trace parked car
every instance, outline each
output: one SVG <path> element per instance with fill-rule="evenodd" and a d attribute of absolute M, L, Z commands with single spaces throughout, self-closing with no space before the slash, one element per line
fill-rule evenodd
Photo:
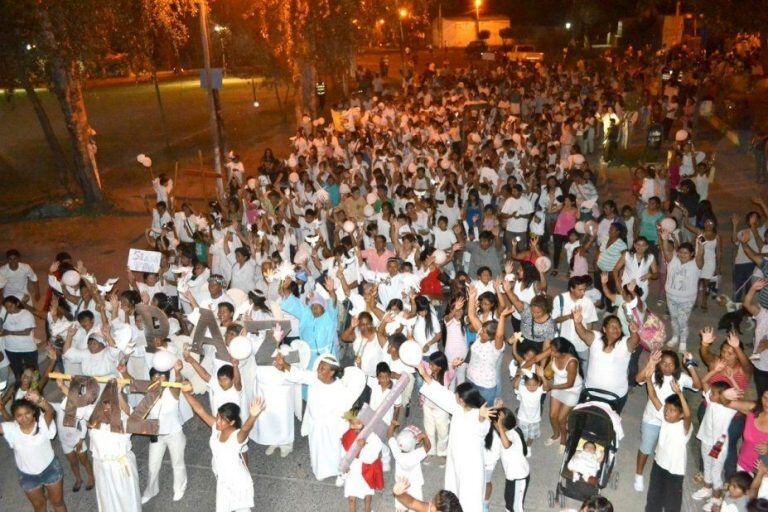
<path fill-rule="evenodd" d="M 519 44 L 513 46 L 511 51 L 507 52 L 507 58 L 512 61 L 539 62 L 544 60 L 544 53 L 538 51 L 537 52 L 533 45 Z"/>
<path fill-rule="evenodd" d="M 482 55 L 482 53 L 488 52 L 488 46 L 485 41 L 481 40 L 472 40 L 465 48 L 465 52 L 469 55 L 478 58 Z"/>

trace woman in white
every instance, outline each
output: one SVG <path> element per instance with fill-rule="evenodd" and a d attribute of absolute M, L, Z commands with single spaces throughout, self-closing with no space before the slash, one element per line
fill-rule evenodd
<path fill-rule="evenodd" d="M 687 212 L 684 212 L 683 219 L 685 228 L 697 236 L 697 243 L 700 239 L 704 252 L 703 256 L 704 260 L 700 275 L 697 301 L 700 308 L 704 311 L 708 310 L 707 303 L 710 282 L 716 276 L 721 275 L 722 247 L 719 236 L 717 232 L 716 221 L 710 217 L 704 220 L 703 229 L 690 224 Z"/>
<path fill-rule="evenodd" d="M 354 354 L 354 365 L 362 369 L 366 376 L 376 378 L 376 367 L 378 363 L 384 360 L 385 353 L 383 348 L 386 343 L 386 338 L 378 333 L 373 324 L 373 319 L 370 313 L 363 311 L 358 316 L 353 318 L 349 326 L 340 336 L 341 341 L 345 343 L 352 343 L 352 347 Z"/>
<path fill-rule="evenodd" d="M 482 512 L 485 490 L 484 440 L 490 425 L 489 420 L 492 410 L 485 402 L 477 387 L 470 383 L 463 383 L 457 386 L 455 395 L 434 380 L 421 365 L 417 368 L 425 384 L 419 392 L 451 415 L 447 460 L 445 470 L 445 488 L 458 496 L 464 512 Z"/>
<path fill-rule="evenodd" d="M 673 335 L 666 345 L 672 349 L 679 344 L 678 350 L 682 352 L 686 350 L 689 328 L 688 322 L 696 301 L 698 293 L 698 285 L 704 262 L 704 251 L 702 238 L 697 237 L 695 252 L 692 245 L 688 243 L 682 243 L 674 250 L 668 235 L 660 233 L 660 244 L 667 266 L 667 272 L 665 288 Z"/>
<path fill-rule="evenodd" d="M 241 512 L 250 511 L 254 505 L 254 489 L 252 477 L 242 455 L 242 447 L 248 443 L 248 435 L 264 408 L 264 399 L 258 398 L 249 404 L 248 418 L 242 423 L 240 416 L 240 407 L 229 401 L 217 409 L 216 416 L 211 415 L 207 410 L 190 392 L 185 390 L 185 396 L 196 414 L 212 429 L 209 444 L 212 454 L 212 469 L 216 477 L 216 512 Z"/>
<path fill-rule="evenodd" d="M 433 353 L 438 350 L 437 345 L 441 338 L 441 328 L 439 320 L 432 307 L 428 298 L 422 295 L 412 296 L 410 313 L 411 317 L 415 319 L 412 329 L 412 334 L 413 338 L 422 348 L 423 358 L 426 358 Z"/>
<path fill-rule="evenodd" d="M 20 483 L 35 512 L 46 512 L 47 502 L 51 503 L 53 510 L 57 512 L 67 512 L 63 497 L 63 472 L 60 464 L 55 456 L 51 442 L 56 435 L 57 431 L 54 421 L 54 411 L 50 404 L 36 391 L 29 391 L 24 398 L 14 401 L 12 408 L 13 421 L 0 423 L 0 435 L 3 435 L 13 451 Z"/>
<path fill-rule="evenodd" d="M 138 472 L 135 455 L 132 450 L 131 435 L 126 429 L 128 417 L 131 411 L 118 385 L 118 404 L 113 403 L 103 394 L 101 401 L 103 414 L 94 417 L 95 404 L 82 408 L 83 417 L 89 417 L 90 450 L 92 454 L 96 488 L 97 505 L 100 512 L 141 512 L 141 498 Z M 120 409 L 120 431 L 113 432 L 109 421 L 114 407 Z"/>
<path fill-rule="evenodd" d="M 186 436 L 183 431 L 183 420 L 180 407 L 180 388 L 165 388 L 160 397 L 149 412 L 148 419 L 158 420 L 158 434 L 155 441 L 150 441 L 148 455 L 148 477 L 147 484 L 142 496 L 142 504 L 147 502 L 159 493 L 159 475 L 166 449 L 170 452 L 170 456 L 173 473 L 173 501 L 179 501 L 184 495 L 187 483 L 187 473 L 185 463 Z M 170 372 L 160 372 L 153 368 L 149 370 L 151 382 L 157 384 L 170 381 Z M 180 372 L 183 366 L 182 362 L 178 360 L 175 367 L 175 383 L 183 380 Z"/>
<path fill-rule="evenodd" d="M 37 368 L 37 344 L 34 337 L 35 319 L 30 311 L 23 308 L 20 300 L 14 296 L 8 296 L 3 299 L 3 306 L 0 310 L 0 337 L 4 338 L 5 351 L 10 363 L 15 379 L 19 380 L 24 367 L 30 365 Z"/>
<path fill-rule="evenodd" d="M 321 355 L 317 360 L 316 372 L 290 367 L 279 353 L 275 362 L 276 368 L 284 372 L 288 381 L 308 386 L 306 411 L 303 419 L 301 434 L 309 438 L 310 457 L 313 473 L 318 481 L 340 474 L 339 466 L 344 452 L 341 439 L 348 426 L 342 415 L 349 410 L 358 397 L 347 389 L 339 378 L 341 369 L 336 358 L 329 354 Z"/>
<path fill-rule="evenodd" d="M 263 398 L 266 408 L 250 434 L 250 438 L 258 444 L 267 446 L 266 455 L 271 455 L 279 446 L 281 458 L 285 458 L 292 452 L 294 440 L 294 427 L 295 401 L 297 385 L 287 379 L 287 374 L 279 370 L 274 365 L 257 365 L 256 370 L 256 377 L 253 382 L 253 396 Z M 291 349 L 286 345 L 281 345 L 280 350 L 283 356 Z M 301 419 L 299 408 L 298 419 Z"/>
<path fill-rule="evenodd" d="M 625 252 L 618 262 L 613 271 L 615 282 L 620 282 L 622 287 L 633 281 L 643 290 L 642 297 L 648 297 L 649 289 L 649 281 L 654 280 L 658 278 L 658 267 L 654 255 L 648 252 L 649 247 L 649 243 L 647 239 L 641 236 L 634 241 L 632 248 Z"/>
<path fill-rule="evenodd" d="M 628 370 L 631 354 L 639 346 L 638 325 L 632 320 L 629 325 L 630 335 L 624 336 L 619 318 L 614 315 L 606 315 L 603 320 L 601 332 L 587 329 L 582 322 L 582 313 L 580 307 L 572 310 L 576 332 L 581 339 L 589 348 L 589 362 L 584 388 L 607 391 L 615 394 L 618 398 L 615 405 L 616 412 L 620 414 L 627 400 L 628 384 Z"/>
<path fill-rule="evenodd" d="M 73 325 L 68 331 L 62 350 L 64 360 L 81 364 L 82 375 L 97 377 L 118 376 L 117 367 L 121 352 L 114 346 L 114 342 L 109 334 L 108 326 L 102 331 L 107 333 L 107 337 L 94 333 L 88 336 L 87 343 L 87 349 L 83 350 L 71 347 L 74 335 L 77 331 L 77 325 Z"/>
<path fill-rule="evenodd" d="M 573 407 L 577 405 L 583 388 L 583 381 L 580 368 L 578 354 L 572 343 L 563 337 L 553 339 L 550 346 L 551 366 L 553 373 L 553 381 L 549 387 L 550 395 L 550 421 L 553 431 L 553 435 L 545 444 L 549 445 L 559 441 L 561 451 L 564 451 L 566 438 L 568 417 Z"/>

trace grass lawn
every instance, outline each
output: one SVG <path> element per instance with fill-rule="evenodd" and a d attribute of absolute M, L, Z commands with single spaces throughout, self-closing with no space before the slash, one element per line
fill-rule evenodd
<path fill-rule="evenodd" d="M 135 161 L 136 154 L 145 153 L 153 158 L 155 173 L 164 172 L 173 173 L 175 159 L 179 160 L 180 170 L 199 169 L 198 150 L 202 151 L 205 167 L 212 167 L 212 148 L 208 131 L 209 119 L 207 99 L 197 79 L 185 79 L 161 82 L 160 89 L 165 108 L 172 148 L 170 154 L 165 153 L 160 117 L 153 84 L 131 84 L 89 89 L 85 93 L 90 122 L 97 133 L 98 161 L 105 190 L 114 201 L 124 206 L 138 195 L 137 185 L 148 184 L 148 172 Z M 58 182 L 54 165 L 38 122 L 25 93 L 16 92 L 11 101 L 0 101 L 0 174 L 4 177 L 0 193 L 0 215 L 7 215 L 63 195 L 63 190 Z M 253 169 L 264 148 L 271 144 L 282 151 L 291 130 L 292 111 L 288 111 L 288 123 L 284 123 L 273 90 L 263 87 L 257 78 L 256 99 L 261 105 L 256 109 L 250 80 L 226 78 L 221 92 L 222 108 L 227 140 L 230 147 L 241 153 L 247 170 Z M 68 137 L 58 104 L 52 94 L 40 89 L 39 94 L 65 151 L 69 150 Z M 178 191 L 181 196 L 185 195 L 184 185 L 190 187 L 189 195 L 193 195 L 198 180 L 185 178 Z"/>

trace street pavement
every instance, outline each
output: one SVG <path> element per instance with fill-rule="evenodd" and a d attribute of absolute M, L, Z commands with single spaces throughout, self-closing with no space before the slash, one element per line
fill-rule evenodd
<path fill-rule="evenodd" d="M 332 480 L 317 482 L 312 475 L 306 438 L 298 437 L 298 424 L 295 451 L 283 460 L 277 453 L 267 458 L 264 448 L 250 443 L 250 468 L 254 479 L 256 511 L 336 511 L 348 509 L 342 489 L 335 487 Z M 725 262 L 732 261 L 733 248 L 729 240 L 730 214 L 736 212 L 742 214 L 752 207 L 747 205 L 751 196 L 766 191 L 753 183 L 753 164 L 750 156 L 742 154 L 723 136 L 706 123 L 702 124 L 697 146 L 718 152 L 718 174 L 710 192 L 720 222 Z M 144 511 L 215 511 L 215 479 L 210 469 L 209 430 L 195 417 L 184 426 L 188 440 L 186 456 L 189 483 L 184 499 L 172 503 L 172 474 L 169 458 L 164 461 L 160 494 L 143 507 Z M 643 387 L 631 391 L 622 419 L 626 436 L 619 449 L 614 470 L 616 488 L 610 486 L 602 492 L 614 503 L 617 511 L 636 512 L 644 509 L 645 493 L 636 493 L 632 487 L 641 416 L 647 396 Z M 547 419 L 548 403 L 541 426 L 542 438 L 534 442 L 531 460 L 532 473 L 525 509 L 530 511 L 560 510 L 559 504 L 550 509 L 547 495 L 555 489 L 562 458 L 555 446 L 546 447 L 543 443 L 551 432 Z M 0 512 L 32 510 L 18 484 L 11 452 L 5 442 L 0 442 Z M 70 511 L 96 511 L 95 491 L 71 493 L 73 478 L 56 441 L 55 446 L 65 472 L 65 500 Z M 630 202 L 630 184 L 627 168 L 610 169 L 600 197 L 613 197 L 620 206 Z M 723 310 L 711 301 L 708 313 L 696 310 L 693 315 L 689 349 L 697 355 L 698 335 L 693 335 L 706 325 L 715 325 Z M 432 460 L 424 469 L 425 480 L 424 495 L 429 497 L 442 487 L 444 469 L 438 460 Z M 684 488 L 684 511 L 700 510 L 689 496 L 696 488 L 690 478 L 694 471 L 695 452 L 699 449 L 694 440 L 689 445 L 689 469 Z M 387 473 L 385 490 L 376 494 L 372 503 L 375 511 L 394 511 L 394 499 L 391 493 L 393 474 Z M 142 486 L 146 483 L 148 440 L 135 435 L 133 441 Z M 490 505 L 492 511 L 504 511 L 503 493 L 504 479 L 501 467 L 497 465 L 493 481 L 494 489 Z M 566 288 L 563 273 L 550 281 L 550 293 L 558 293 Z M 514 408 L 510 381 L 505 379 L 502 395 L 506 403 Z M 723 291 L 730 292 L 730 264 L 723 264 Z M 659 284 L 654 284 L 649 302 L 658 313 L 665 313 L 656 304 Z M 122 251 L 108 257 L 115 268 L 122 268 Z M 413 406 L 410 421 L 422 425 L 419 408 Z M 31 261 L 39 272 L 44 272 L 47 261 Z M 688 394 L 693 410 L 698 404 L 698 396 Z M 49 386 L 50 399 L 60 398 L 53 386 Z M 752 332 L 747 332 L 741 339 L 750 345 Z M 577 502 L 566 500 L 565 508 L 577 508 Z M 651 465 L 650 460 L 645 471 L 647 484 Z M 511 355 L 508 350 L 504 362 L 505 369 Z"/>

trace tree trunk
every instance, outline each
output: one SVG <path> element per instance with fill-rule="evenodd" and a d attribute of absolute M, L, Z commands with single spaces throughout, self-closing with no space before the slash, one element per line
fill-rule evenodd
<path fill-rule="evenodd" d="M 213 100 L 217 121 L 218 135 L 221 146 L 222 155 L 226 155 L 228 152 L 228 148 L 225 133 L 223 117 L 221 111 L 221 104 L 219 90 L 214 88 L 212 91 L 213 96 Z"/>
<path fill-rule="evenodd" d="M 296 62 L 294 74 L 294 83 L 298 94 L 295 95 L 295 107 L 297 123 L 300 123 L 302 117 L 305 113 L 314 119 L 316 116 L 315 94 L 314 94 L 316 71 L 313 62 L 308 59 L 298 58 Z"/>
<path fill-rule="evenodd" d="M 42 36 L 50 56 L 49 65 L 52 89 L 58 100 L 70 138 L 74 157 L 74 177 L 82 192 L 85 204 L 94 205 L 105 203 L 105 198 L 101 189 L 95 157 L 95 148 L 90 148 L 90 141 L 91 129 L 83 96 L 81 80 L 77 70 L 78 62 L 64 57 L 61 53 L 47 12 L 41 8 Z"/>
<path fill-rule="evenodd" d="M 72 167 L 59 142 L 46 111 L 27 75 L 23 70 L 19 70 L 18 76 L 21 84 L 24 89 L 37 117 L 54 161 L 54 164 L 57 170 L 59 181 L 69 195 L 75 196 L 70 186 L 70 176 L 73 172 Z"/>
<path fill-rule="evenodd" d="M 760 46 L 761 54 L 761 62 L 763 69 L 763 77 L 768 76 L 768 30 L 763 29 L 760 33 L 760 38 L 761 48 Z"/>

